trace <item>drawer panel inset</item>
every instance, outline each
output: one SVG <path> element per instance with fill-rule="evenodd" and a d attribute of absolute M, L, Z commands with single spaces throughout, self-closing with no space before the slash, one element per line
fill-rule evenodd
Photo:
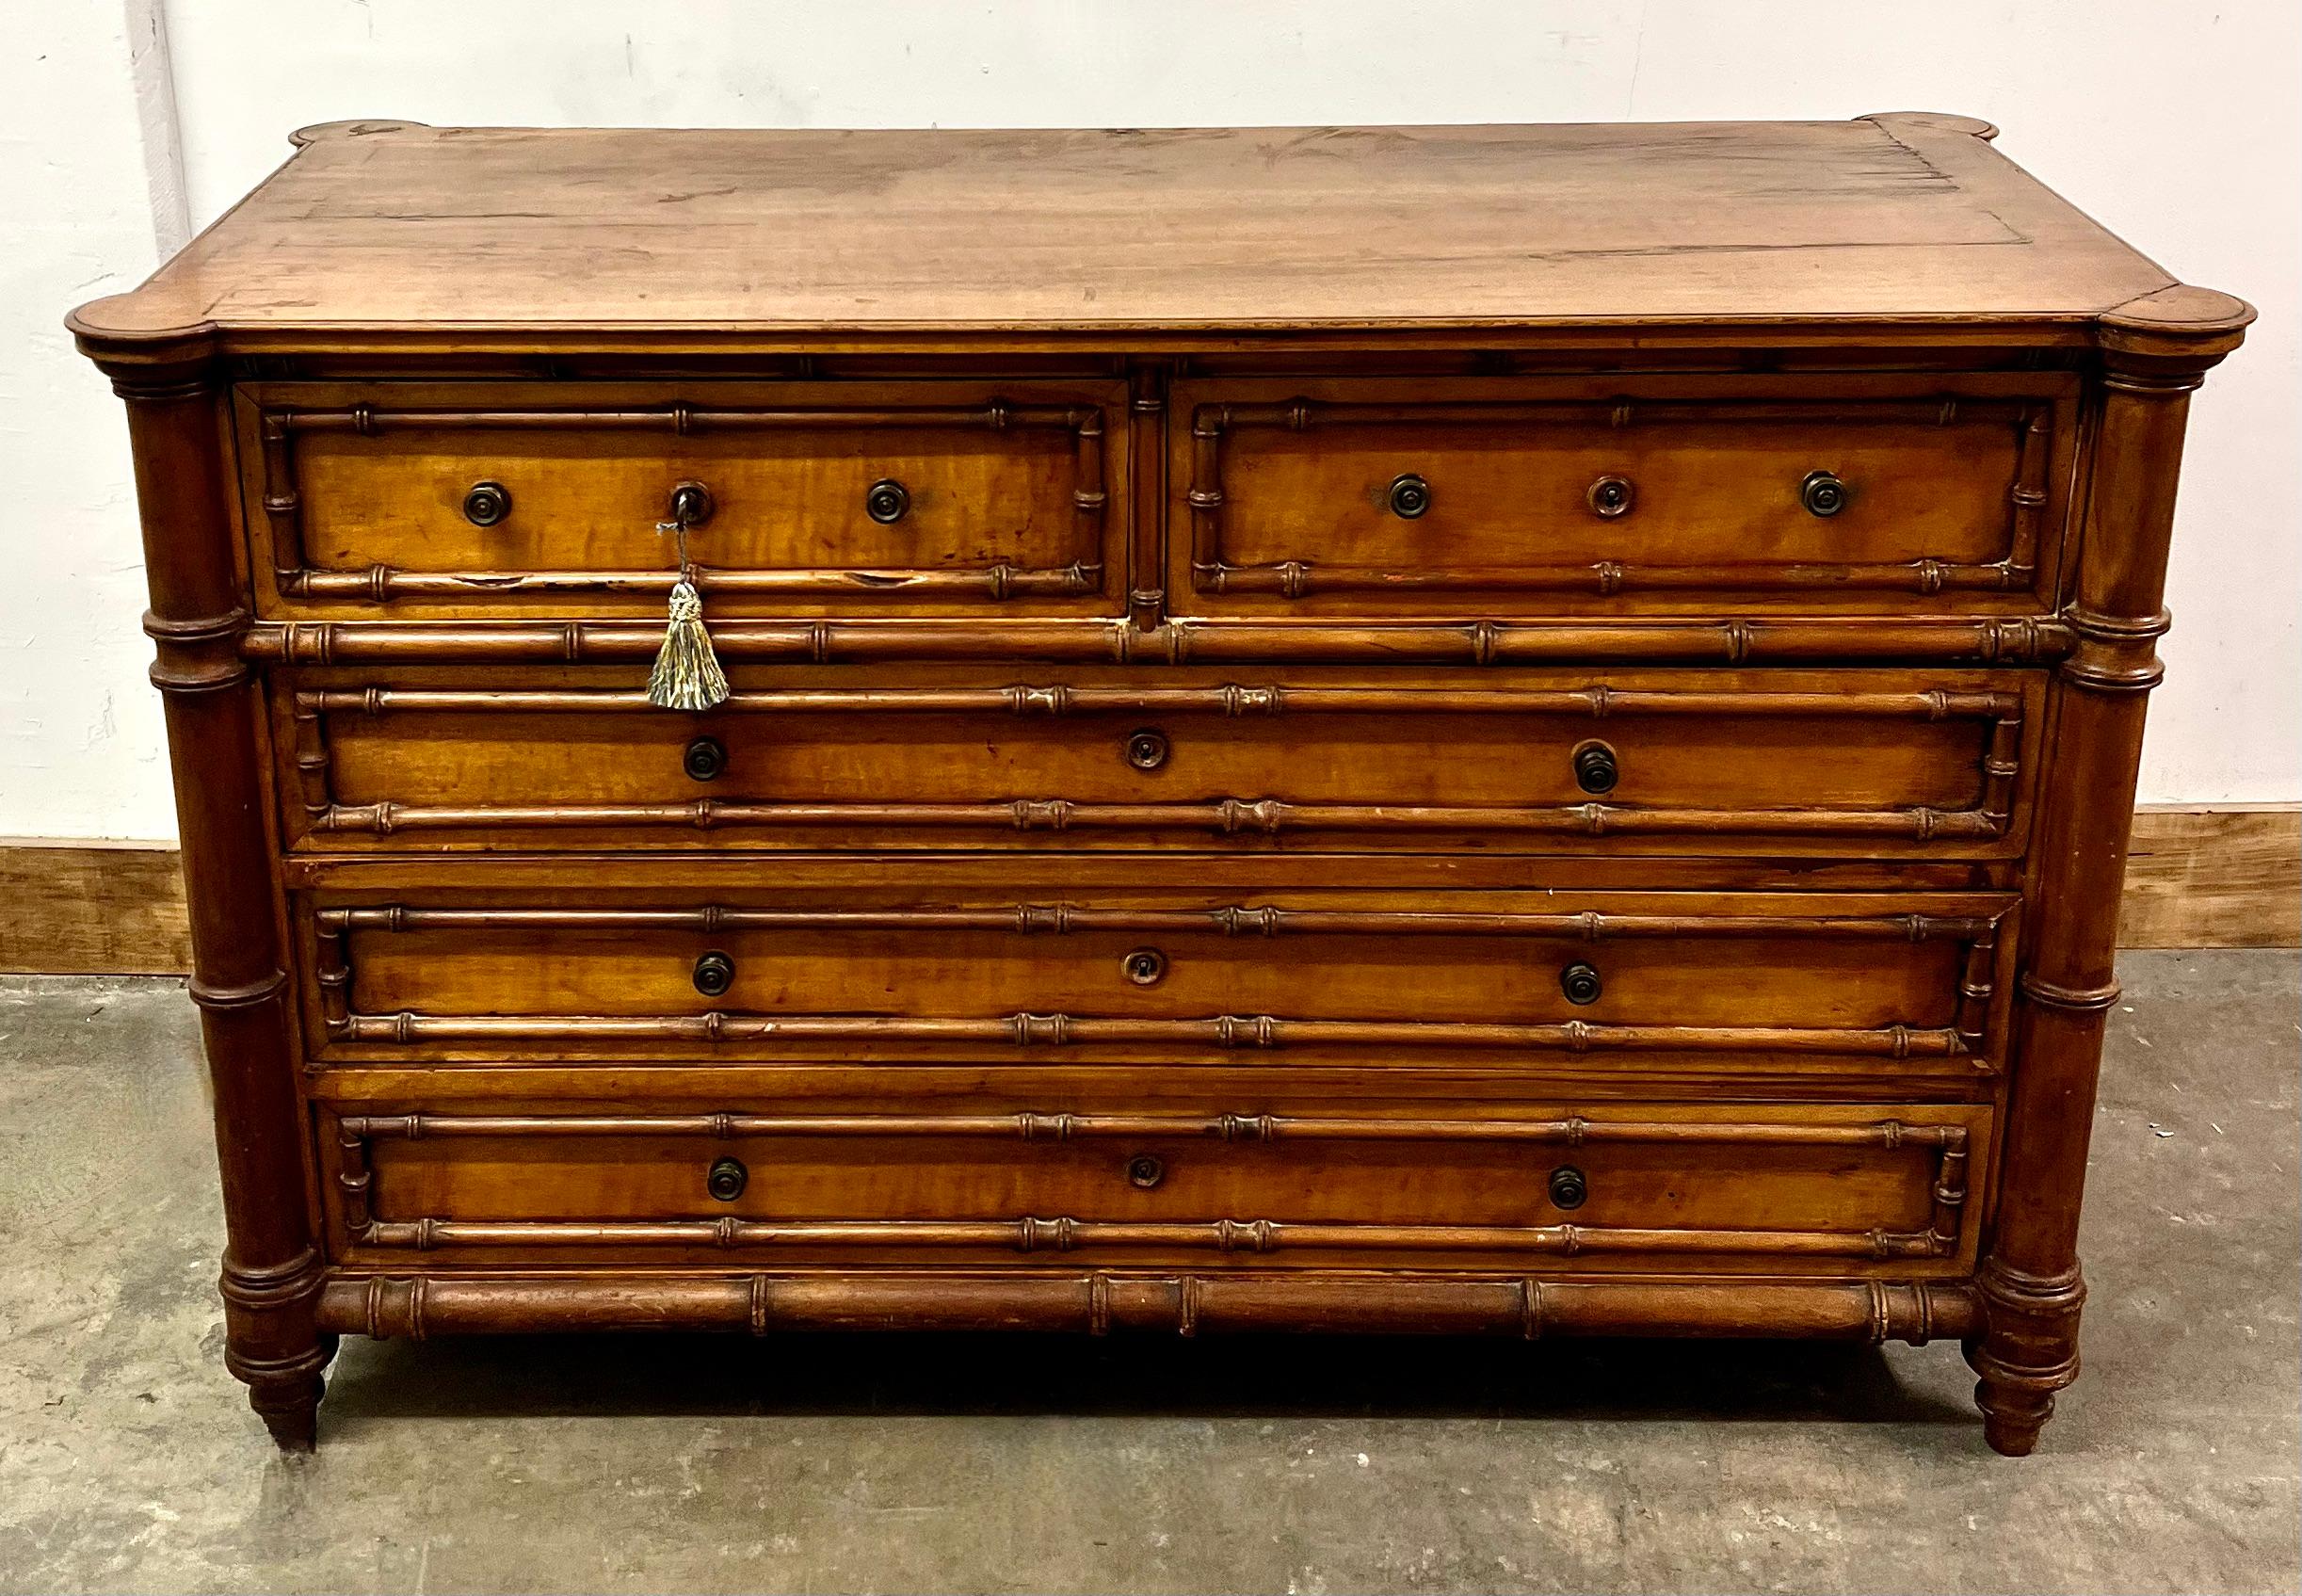
<path fill-rule="evenodd" d="M 1668 1266 L 1923 1273 L 1972 1254 L 1972 1186 L 1984 1169 L 1989 1110 L 1980 1107 L 1841 1107 L 1720 1112 L 1649 1104 L 1612 1113 L 1537 1118 L 1349 1119 L 1231 1113 L 782 1116 L 743 1113 L 360 1113 L 326 1120 L 338 1235 L 360 1257 L 433 1250 L 461 1261 L 764 1255 L 816 1262 L 937 1262 L 1050 1253 L 1219 1266 L 1423 1259 L 1506 1267 L 1541 1258 L 1546 1268 Z"/>
<path fill-rule="evenodd" d="M 720 708 L 696 716 L 651 708 L 637 687 L 295 683 L 283 697 L 303 804 L 290 826 L 302 847 L 764 846 L 857 849 L 979 847 L 1486 849 L 1700 852 L 1764 849 L 1852 856 L 2009 857 L 2022 845 L 2039 677 L 2011 672 L 1513 673 L 1510 677 L 1153 681 L 1119 671 L 1034 683 L 951 672 L 941 686 L 853 675 L 745 679 Z"/>
<path fill-rule="evenodd" d="M 661 615 L 678 566 L 678 544 L 664 524 L 684 520 L 692 574 L 710 615 L 1116 614 L 1124 540 L 1124 428 L 1106 429 L 1106 409 L 1123 418 L 1119 389 L 1022 383 L 997 392 L 978 384 L 704 386 L 670 392 L 576 386 L 315 388 L 289 384 L 242 391 L 240 411 L 251 524 L 269 581 L 266 612 L 491 617 Z"/>

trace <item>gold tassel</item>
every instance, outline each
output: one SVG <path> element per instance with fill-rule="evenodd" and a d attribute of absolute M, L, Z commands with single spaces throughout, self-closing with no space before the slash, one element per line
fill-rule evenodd
<path fill-rule="evenodd" d="M 698 589 L 684 574 L 670 590 L 667 634 L 650 674 L 648 699 L 655 706 L 684 710 L 702 710 L 714 707 L 729 698 L 729 685 L 716 655 L 702 618 L 702 608 Z"/>

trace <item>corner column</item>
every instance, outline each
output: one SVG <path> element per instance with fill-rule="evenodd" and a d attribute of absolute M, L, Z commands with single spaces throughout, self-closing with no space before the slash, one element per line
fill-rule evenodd
<path fill-rule="evenodd" d="M 1989 1446 L 2011 1457 L 2028 1454 L 2053 1409 L 2054 1394 L 2078 1374 L 2078 1325 L 2085 1290 L 2075 1246 L 2107 1011 L 2120 995 L 2115 974 L 2117 920 L 2148 695 L 2163 676 L 2154 642 L 2169 626 L 2162 597 L 2189 395 L 2211 366 L 2236 346 L 2252 313 L 2243 302 L 2212 291 L 2175 286 L 2106 314 L 2099 329 L 2101 396 L 2073 600 L 2062 613 L 2077 642 L 2056 680 L 2048 755 L 2052 780 L 2035 839 L 2029 929 L 2018 991 L 2015 1060 L 1998 1164 L 2002 1172 L 1996 1217 L 1977 1274 L 1985 1330 L 1966 1345 Z"/>
<path fill-rule="evenodd" d="M 189 991 L 200 1010 L 213 1097 L 227 1235 L 219 1286 L 225 1308 L 227 1368 L 250 1387 L 251 1404 L 282 1449 L 308 1450 L 314 1444 L 317 1404 L 335 1338 L 315 1329 L 323 1263 L 309 1217 L 286 964 L 275 895 L 258 684 L 238 651 L 250 619 L 237 572 L 234 501 L 222 389 L 209 363 L 155 367 L 102 362 L 128 412 L 152 605 L 143 624 L 156 645 L 152 679 L 164 697 L 194 958 Z"/>

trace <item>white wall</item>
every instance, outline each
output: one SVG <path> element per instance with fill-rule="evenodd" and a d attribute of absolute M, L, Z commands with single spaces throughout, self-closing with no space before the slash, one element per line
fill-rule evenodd
<path fill-rule="evenodd" d="M 2302 7 L 2290 0 L 2030 0 L 2024 5 L 1891 0 L 1462 0 L 1458 2 L 1231 0 L 779 0 L 663 5 L 658 0 L 165 0 L 190 212 L 204 224 L 285 155 L 284 132 L 305 122 L 369 115 L 477 124 L 1087 125 L 1843 117 L 1879 109 L 1950 109 L 1999 121 L 2004 150 L 2187 280 L 2246 296 L 2263 314 L 2247 348 L 2211 381 L 2196 411 L 2172 584 L 2168 685 L 2155 701 L 2142 790 L 2146 801 L 2274 801 L 2302 798 Z M 137 648 L 113 646 L 135 609 L 118 430 L 97 381 L 60 356 L 54 315 L 114 283 L 85 263 L 140 267 L 150 238 L 109 211 L 8 251 L 8 305 L 39 347 L 0 390 L 0 445 L 10 467 L 74 466 L 73 478 L 8 547 L 32 546 L 31 577 L 0 589 L 0 832 L 165 834 L 167 808 Z M 81 21 L 70 118 L 28 186 L 38 217 L 114 208 L 133 163 L 89 106 L 116 100 L 98 29 Z M 0 214 L 26 214 L 17 174 L 0 173 Z M 65 635 L 92 628 L 106 640 L 91 650 Z M 68 663 L 89 685 L 55 681 Z"/>

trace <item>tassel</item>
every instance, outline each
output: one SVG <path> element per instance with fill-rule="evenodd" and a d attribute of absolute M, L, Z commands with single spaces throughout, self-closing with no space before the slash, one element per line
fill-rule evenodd
<path fill-rule="evenodd" d="M 655 706 L 684 710 L 705 710 L 719 704 L 729 697 L 729 683 L 716 657 L 702 617 L 702 607 L 697 588 L 684 576 L 670 589 L 668 632 L 649 677 L 648 699 Z"/>

